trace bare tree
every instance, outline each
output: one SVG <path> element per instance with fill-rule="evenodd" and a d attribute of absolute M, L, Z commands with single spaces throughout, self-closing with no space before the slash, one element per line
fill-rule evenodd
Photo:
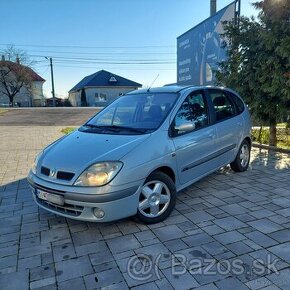
<path fill-rule="evenodd" d="M 11 45 L 4 50 L 0 52 L 2 56 L 2 60 L 0 62 L 0 94 L 6 95 L 9 99 L 10 105 L 13 106 L 14 104 L 14 97 L 19 93 L 22 88 L 25 88 L 27 92 L 30 92 L 32 88 L 32 71 L 30 67 L 31 63 L 29 63 L 27 55 L 22 51 L 16 49 Z"/>

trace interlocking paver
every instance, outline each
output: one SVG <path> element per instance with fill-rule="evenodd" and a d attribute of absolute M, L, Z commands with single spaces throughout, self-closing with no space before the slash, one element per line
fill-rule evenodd
<path fill-rule="evenodd" d="M 255 221 L 249 222 L 249 226 L 250 225 L 260 231 L 265 234 L 268 234 L 277 231 L 281 230 L 284 228 L 279 225 L 273 222 L 268 219 L 264 218 L 265 219 L 260 219 Z"/>
<path fill-rule="evenodd" d="M 276 240 L 280 243 L 282 243 L 290 241 L 290 229 L 285 229 L 280 231 L 279 231 L 269 234 L 270 237 Z"/>
<path fill-rule="evenodd" d="M 161 271 L 168 280 L 174 289 L 178 290 L 194 288 L 194 287 L 198 287 L 200 285 L 198 283 L 189 272 L 186 272 L 181 275 L 174 275 L 171 270 L 172 269 L 165 269 Z"/>
<path fill-rule="evenodd" d="M 213 220 L 215 221 L 213 222 L 225 230 L 229 231 L 239 229 L 247 226 L 247 225 L 234 217 L 227 217 L 225 218 Z"/>
<path fill-rule="evenodd" d="M 113 253 L 119 253 L 125 251 L 132 250 L 140 247 L 141 246 L 137 239 L 132 235 L 128 235 L 126 236 L 118 237 L 116 238 L 107 240 L 107 243 L 110 249 Z"/>
<path fill-rule="evenodd" d="M 54 265 L 52 264 L 49 265 L 40 267 L 38 267 L 30 269 L 30 281 L 43 280 L 41 279 L 48 278 L 56 276 L 55 275 Z"/>
<path fill-rule="evenodd" d="M 280 244 L 269 248 L 269 251 L 276 255 L 290 264 L 290 242 L 288 242 L 286 243 Z"/>
<path fill-rule="evenodd" d="M 168 225 L 170 226 L 165 226 L 160 228 L 154 229 L 153 230 L 153 231 L 158 238 L 159 238 L 161 242 L 164 242 L 170 240 L 184 237 L 186 234 L 179 228 L 175 225 Z"/>
<path fill-rule="evenodd" d="M 15 273 L 11 273 L 2 275 L 0 275 L 0 289 L 7 290 L 21 290 L 28 289 L 29 285 L 29 271 L 27 270 L 23 271 L 20 271 Z"/>
<path fill-rule="evenodd" d="M 58 283 L 58 290 L 70 290 L 74 289 L 81 290 L 86 290 L 85 284 L 83 278 L 77 278 L 73 279 Z"/>
<path fill-rule="evenodd" d="M 242 285 L 244 284 L 237 279 L 235 278 L 229 278 L 216 282 L 216 284 L 220 290 L 231 290 L 235 289 L 244 290 L 248 290 L 248 287 L 244 285 Z"/>
<path fill-rule="evenodd" d="M 278 273 L 280 274 L 278 275 L 274 273 L 267 276 L 267 278 L 271 281 L 277 286 L 281 289 L 285 290 L 290 289 L 290 269 L 288 268 L 289 269 L 282 270 Z"/>
<path fill-rule="evenodd" d="M 196 246 L 203 244 L 209 243 L 215 240 L 209 235 L 205 233 L 201 233 L 199 234 L 194 234 L 185 238 L 182 239 L 189 247 Z"/>
<path fill-rule="evenodd" d="M 64 281 L 75 278 L 84 276 L 90 274 L 94 272 L 89 259 L 87 256 L 82 256 L 84 257 L 75 258 L 55 263 L 56 274 L 58 282 Z"/>
<path fill-rule="evenodd" d="M 124 281 L 124 278 L 118 268 L 114 268 L 105 271 L 86 276 L 84 278 L 86 286 L 88 289 L 92 289 L 104 287 L 108 287 L 111 285 L 120 283 Z"/>
<path fill-rule="evenodd" d="M 34 157 L 42 148 L 62 135 L 60 131 L 62 127 L 0 127 L 0 289 L 39 289 L 43 290 L 88 289 L 98 288 L 103 286 L 107 289 L 175 289 L 187 289 L 195 287 L 202 290 L 233 289 L 263 289 L 268 290 L 289 289 L 290 245 L 290 156 L 253 149 L 251 167 L 247 172 L 235 174 L 228 167 L 202 180 L 178 194 L 176 208 L 171 216 L 164 222 L 152 225 L 139 224 L 130 219 L 108 224 L 87 223 L 63 218 L 39 209 L 34 203 L 25 177 L 32 163 Z M 186 261 L 207 258 L 214 258 L 216 263 L 225 260 L 230 263 L 239 259 L 243 260 L 244 273 L 232 277 L 218 272 L 217 264 L 212 267 L 213 275 L 201 273 L 187 272 L 183 275 L 172 275 L 172 253 L 184 254 Z M 149 258 L 153 266 L 148 279 L 140 281 L 127 272 L 133 269 L 127 264 L 142 256 Z M 275 266 L 281 275 L 264 273 L 258 275 L 252 273 L 254 260 L 266 261 L 268 255 L 271 261 L 277 260 Z M 195 266 L 194 270 L 205 270 L 205 264 L 202 269 Z"/>
<path fill-rule="evenodd" d="M 246 236 L 253 241 L 263 247 L 267 247 L 272 246 L 276 244 L 277 244 L 277 242 L 268 236 L 258 231 L 252 231 L 254 232 L 246 233 L 245 236 Z"/>
<path fill-rule="evenodd" d="M 51 229 L 47 231 L 42 231 L 41 234 L 41 243 L 46 243 L 61 240 L 70 238 L 70 236 L 69 232 L 67 228 L 58 228 L 54 229 Z"/>
<path fill-rule="evenodd" d="M 244 239 L 246 239 L 246 237 L 238 232 L 239 231 L 230 231 L 228 232 L 216 235 L 214 237 L 216 240 L 225 245 L 240 241 Z"/>

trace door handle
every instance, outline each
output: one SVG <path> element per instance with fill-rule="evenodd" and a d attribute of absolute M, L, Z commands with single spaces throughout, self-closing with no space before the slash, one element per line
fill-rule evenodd
<path fill-rule="evenodd" d="M 215 134 L 214 136 L 214 133 L 211 133 L 208 135 L 210 138 L 214 138 Z"/>

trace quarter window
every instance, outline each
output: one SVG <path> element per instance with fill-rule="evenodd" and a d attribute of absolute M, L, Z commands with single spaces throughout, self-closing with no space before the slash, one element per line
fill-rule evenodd
<path fill-rule="evenodd" d="M 234 105 L 229 99 L 226 94 L 225 94 L 221 91 L 209 91 L 209 94 L 214 106 L 215 113 L 215 117 L 216 121 L 221 121 L 229 118 L 235 116 L 235 109 Z"/>
<path fill-rule="evenodd" d="M 236 106 L 236 109 L 238 114 L 242 113 L 244 110 L 244 104 L 242 100 L 236 95 L 232 93 L 228 92 L 229 95 L 234 102 Z"/>
<path fill-rule="evenodd" d="M 173 127 L 174 128 L 187 123 L 190 123 L 194 125 L 195 130 L 199 129 L 208 125 L 209 121 L 207 109 L 204 96 L 202 92 L 194 92 L 185 99 L 178 111 L 175 117 Z M 184 133 L 184 132 L 176 130 L 174 130 L 174 135 L 180 135 Z"/>

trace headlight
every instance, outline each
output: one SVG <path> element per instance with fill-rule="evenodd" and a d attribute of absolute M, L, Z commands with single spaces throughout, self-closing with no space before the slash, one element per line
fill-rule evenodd
<path fill-rule="evenodd" d="M 103 163 L 98 163 L 94 164 L 85 170 L 78 178 L 74 184 L 76 186 L 101 186 L 106 184 L 110 182 L 118 173 L 122 167 L 122 162 L 101 162 Z"/>
<path fill-rule="evenodd" d="M 35 159 L 32 165 L 31 171 L 35 174 L 36 174 L 36 170 L 38 162 L 40 158 L 43 153 L 43 151 L 41 151 L 35 158 Z"/>

